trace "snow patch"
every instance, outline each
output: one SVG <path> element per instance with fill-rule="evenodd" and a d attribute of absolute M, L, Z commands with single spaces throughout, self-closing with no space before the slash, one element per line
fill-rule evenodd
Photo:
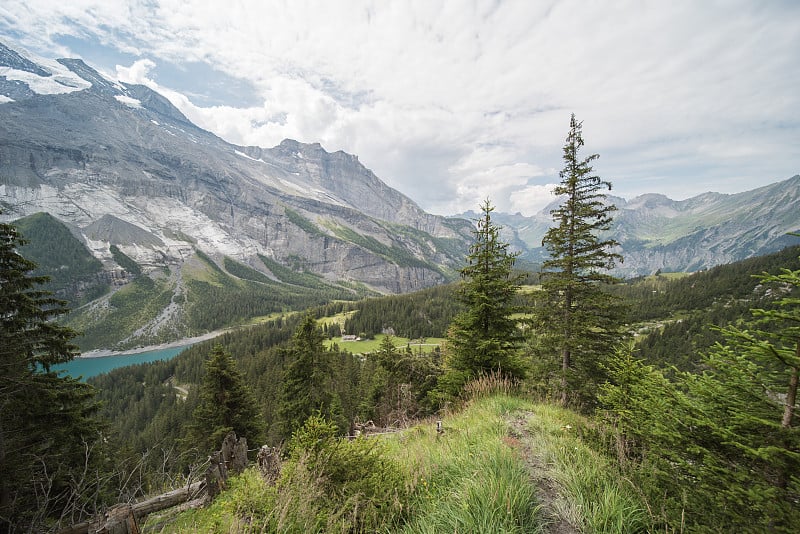
<path fill-rule="evenodd" d="M 4 95 L 0 94 L 0 104 L 5 103 L 14 102 L 14 100 Z"/>
<path fill-rule="evenodd" d="M 114 98 L 121 103 L 129 107 L 134 108 L 141 108 L 142 106 L 140 101 L 134 98 L 128 96 L 120 95 L 115 95 Z"/>
<path fill-rule="evenodd" d="M 83 79 L 56 61 L 37 57 L 21 50 L 17 50 L 20 54 L 51 73 L 51 76 L 44 77 L 30 72 L 18 70 L 8 67 L 0 67 L 0 76 L 5 76 L 7 80 L 14 80 L 23 82 L 34 92 L 38 94 L 63 94 L 83 90 L 91 87 L 91 83 Z"/>
<path fill-rule="evenodd" d="M 253 161 L 263 162 L 263 160 L 253 158 L 242 152 L 238 150 L 234 150 L 234 153 L 239 156 L 246 158 Z"/>

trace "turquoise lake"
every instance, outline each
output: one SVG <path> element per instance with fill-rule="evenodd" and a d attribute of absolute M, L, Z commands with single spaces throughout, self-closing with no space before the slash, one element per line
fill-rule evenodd
<path fill-rule="evenodd" d="M 67 374 L 76 377 L 82 376 L 85 379 L 107 372 L 119 367 L 151 362 L 159 360 L 169 360 L 190 346 L 191 345 L 130 354 L 87 358 L 77 358 L 66 364 L 57 365 L 52 367 L 52 370 L 65 370 Z"/>

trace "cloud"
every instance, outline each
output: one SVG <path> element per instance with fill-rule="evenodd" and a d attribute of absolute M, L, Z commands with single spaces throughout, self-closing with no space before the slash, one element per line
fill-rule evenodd
<path fill-rule="evenodd" d="M 472 209 L 488 196 L 500 209 L 521 210 L 542 198 L 541 188 L 556 181 L 570 113 L 584 121 L 585 153 L 601 153 L 595 169 L 614 184 L 614 194 L 628 196 L 648 191 L 688 196 L 713 188 L 727 193 L 757 186 L 798 173 L 800 125 L 800 33 L 796 29 L 800 3 L 739 0 L 733 6 L 715 2 L 619 1 L 599 4 L 570 0 L 553 1 L 387 2 L 360 0 L 337 2 L 285 0 L 222 3 L 193 0 L 127 1 L 76 0 L 55 5 L 49 0 L 11 0 L 0 7 L 0 28 L 21 36 L 24 45 L 68 56 L 70 51 L 54 42 L 62 35 L 97 42 L 138 58 L 116 75 L 159 89 L 192 120 L 235 144 L 271 146 L 288 137 L 354 153 L 381 178 L 433 212 L 446 213 Z M 157 76 L 157 65 L 178 65 L 201 61 L 226 79 L 248 81 L 248 102 L 209 106 L 191 94 L 203 94 L 211 80 L 195 79 L 190 91 L 170 87 Z"/>
<path fill-rule="evenodd" d="M 157 86 L 153 80 L 148 77 L 149 72 L 157 66 L 152 60 L 146 59 L 135 61 L 130 67 L 116 65 L 116 76 L 118 80 L 125 83 Z"/>
<path fill-rule="evenodd" d="M 556 198 L 552 193 L 557 184 L 546 184 L 544 185 L 529 185 L 515 192 L 510 203 L 510 212 L 514 213 L 518 212 L 524 215 L 533 215 L 539 212 Z"/>

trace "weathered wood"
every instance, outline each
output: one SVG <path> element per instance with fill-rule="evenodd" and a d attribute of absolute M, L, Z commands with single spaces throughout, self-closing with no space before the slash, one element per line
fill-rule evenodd
<path fill-rule="evenodd" d="M 206 490 L 209 500 L 213 500 L 225 487 L 227 479 L 227 468 L 221 457 L 221 452 L 217 451 L 211 455 L 209 467 L 205 474 Z"/>
<path fill-rule="evenodd" d="M 94 530 L 90 529 L 91 534 L 140 534 L 140 530 L 133 511 L 131 504 L 118 504 L 108 510 L 105 515 L 104 519 Z"/>
<path fill-rule="evenodd" d="M 58 534 L 88 534 L 90 523 L 89 521 L 84 521 L 64 528 L 58 531 Z"/>
<path fill-rule="evenodd" d="M 132 510 L 136 517 L 140 518 L 149 514 L 168 508 L 172 507 L 195 498 L 204 490 L 205 481 L 198 481 L 187 486 L 171 491 L 132 505 Z"/>
<path fill-rule="evenodd" d="M 273 485 L 279 477 L 281 472 L 281 464 L 280 449 L 266 445 L 260 448 L 257 459 L 258 466 L 261 474 L 268 485 Z"/>
<path fill-rule="evenodd" d="M 210 465 L 205 475 L 205 479 L 132 505 L 125 503 L 116 505 L 110 508 L 99 518 L 72 525 L 61 530 L 57 534 L 139 534 L 139 528 L 136 520 L 155 512 L 175 506 L 196 498 L 204 490 L 209 501 L 225 488 L 229 470 L 234 473 L 243 471 L 247 465 L 247 442 L 245 437 L 237 439 L 235 432 L 230 432 L 224 440 L 220 451 L 215 452 L 210 458 Z"/>
<path fill-rule="evenodd" d="M 136 534 L 140 532 L 136 521 L 151 513 L 172 507 L 195 498 L 204 490 L 205 481 L 199 481 L 186 486 L 157 496 L 135 504 L 119 504 L 109 508 L 101 518 L 76 524 L 59 531 L 59 534 Z"/>
<path fill-rule="evenodd" d="M 237 438 L 235 432 L 229 432 L 224 439 L 220 450 L 221 458 L 228 470 L 234 473 L 238 473 L 244 470 L 247 466 L 247 442 L 245 437 Z"/>

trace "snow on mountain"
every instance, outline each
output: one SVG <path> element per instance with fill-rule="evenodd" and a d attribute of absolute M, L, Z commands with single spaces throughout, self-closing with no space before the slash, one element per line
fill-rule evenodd
<path fill-rule="evenodd" d="M 6 220 L 44 211 L 92 235 L 83 236 L 97 257 L 111 264 L 110 237 L 98 231 L 97 222 L 113 220 L 138 227 L 155 238 L 146 242 L 112 243 L 143 266 L 180 265 L 197 249 L 218 259 L 227 256 L 263 270 L 258 255 L 298 265 L 328 278 L 355 280 L 387 292 L 404 291 L 445 281 L 443 270 L 456 266 L 469 235 L 469 226 L 425 213 L 411 200 L 387 186 L 350 154 L 326 151 L 319 145 L 287 140 L 273 148 L 235 146 L 194 125 L 164 97 L 146 87 L 112 81 L 78 59 L 44 60 L 15 52 L 0 43 L 0 67 L 14 77 L 0 77 L 0 93 L 10 100 L 0 110 L 0 218 Z M 42 86 L 67 83 L 75 90 L 41 94 Z"/>
<path fill-rule="evenodd" d="M 23 50 L 19 52 L 12 50 L 0 43 L 0 77 L 4 78 L 6 83 L 20 82 L 26 85 L 33 93 L 41 95 L 50 94 L 63 94 L 90 88 L 91 84 L 58 62 L 35 56 L 29 52 Z"/>

